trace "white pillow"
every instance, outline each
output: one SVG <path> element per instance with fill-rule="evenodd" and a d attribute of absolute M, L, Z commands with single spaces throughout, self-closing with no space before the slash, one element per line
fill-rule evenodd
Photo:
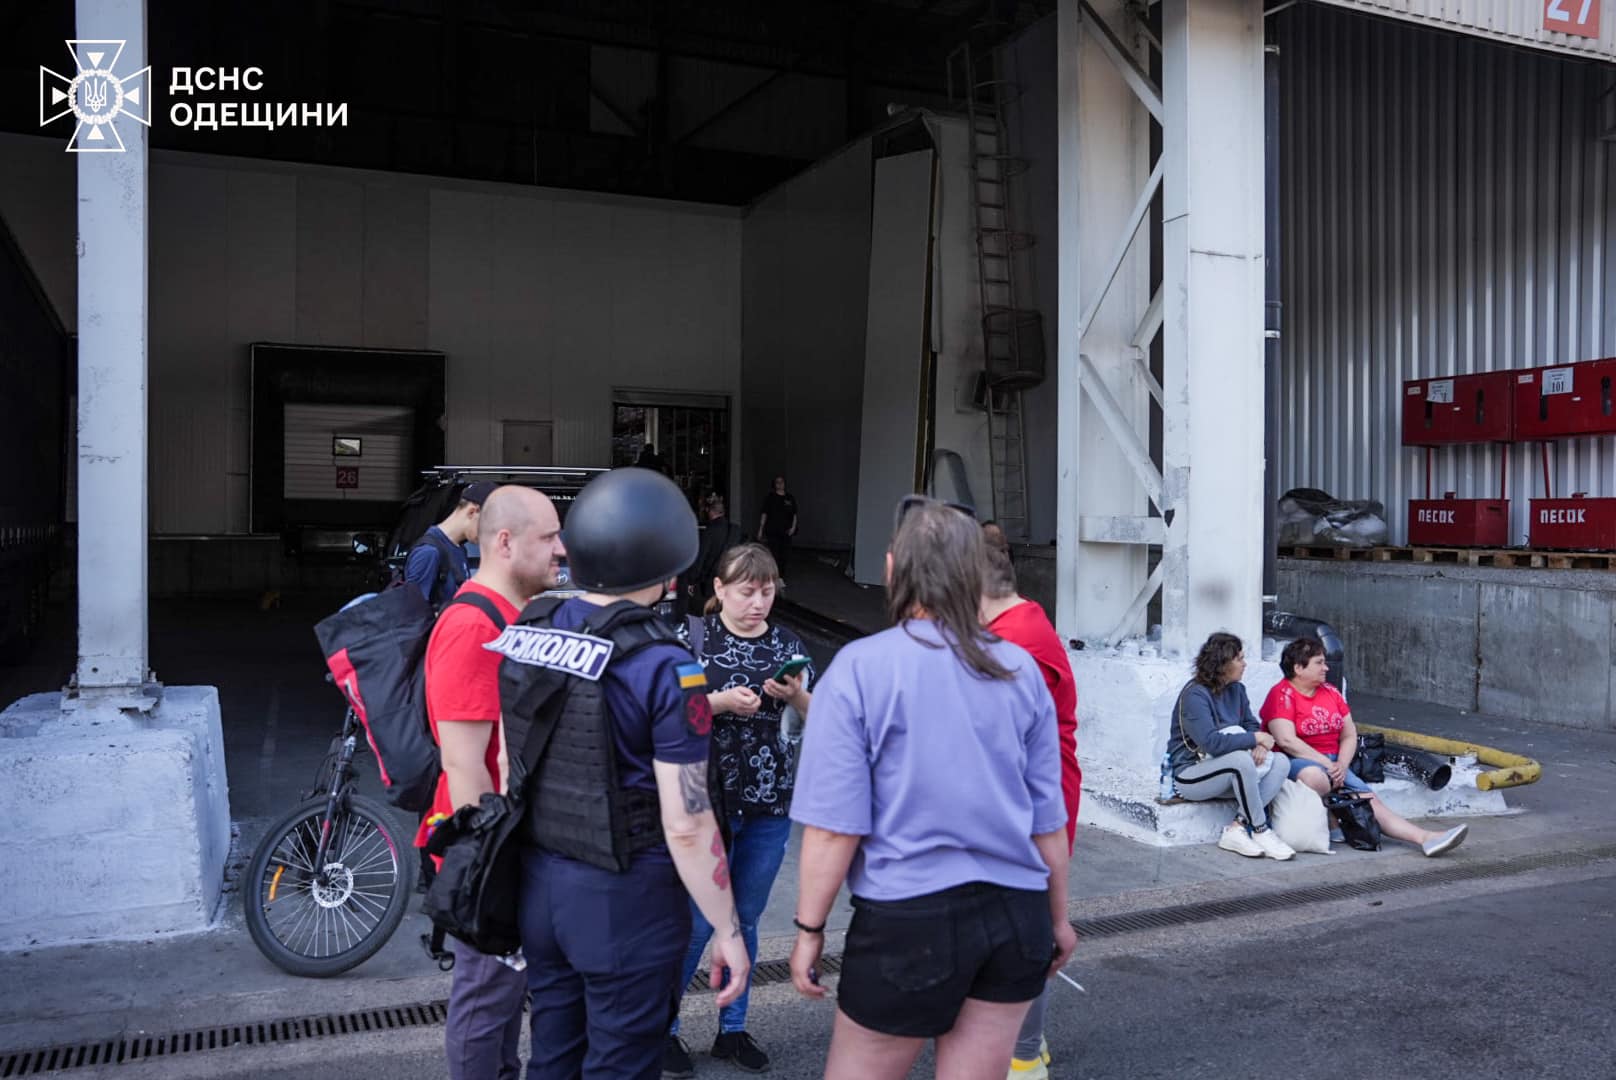
<path fill-rule="evenodd" d="M 1276 836 L 1296 851 L 1330 854 L 1328 816 L 1321 798 L 1311 789 L 1298 780 L 1286 780 L 1279 793 L 1267 809 L 1270 825 Z"/>

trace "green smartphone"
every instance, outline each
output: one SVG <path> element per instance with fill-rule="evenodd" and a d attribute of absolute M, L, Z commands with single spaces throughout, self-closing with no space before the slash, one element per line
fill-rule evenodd
<path fill-rule="evenodd" d="M 784 663 L 771 679 L 777 682 L 782 682 L 786 679 L 800 674 L 812 661 L 807 657 L 796 657 Z"/>

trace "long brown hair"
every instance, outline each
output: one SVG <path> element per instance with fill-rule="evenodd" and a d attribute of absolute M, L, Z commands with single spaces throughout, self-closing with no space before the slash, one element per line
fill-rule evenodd
<path fill-rule="evenodd" d="M 727 549 L 720 558 L 716 576 L 723 585 L 728 586 L 748 582 L 778 584 L 779 577 L 778 565 L 768 548 L 755 542 L 746 542 Z M 711 614 L 719 610 L 722 604 L 716 594 L 705 603 L 703 614 Z"/>
<path fill-rule="evenodd" d="M 998 662 L 984 646 L 995 639 L 979 626 L 979 607 L 982 595 L 984 551 L 980 526 L 969 516 L 940 502 L 929 500 L 907 502 L 891 544 L 892 568 L 888 591 L 888 613 L 894 625 L 903 625 L 921 609 L 939 625 L 957 659 L 979 677 L 998 680 L 1014 679 L 1013 672 Z M 935 644 L 916 638 L 929 647 Z"/>

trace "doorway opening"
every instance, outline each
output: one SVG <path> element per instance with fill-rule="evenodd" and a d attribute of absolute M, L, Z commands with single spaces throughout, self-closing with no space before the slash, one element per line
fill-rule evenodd
<path fill-rule="evenodd" d="M 728 398 L 716 395 L 615 391 L 613 405 L 612 467 L 639 465 L 664 472 L 681 488 L 695 511 L 705 496 L 714 492 L 730 498 L 730 426 Z"/>

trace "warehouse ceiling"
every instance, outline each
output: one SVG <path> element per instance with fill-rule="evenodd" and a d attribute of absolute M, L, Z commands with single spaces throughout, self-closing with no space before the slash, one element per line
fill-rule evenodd
<path fill-rule="evenodd" d="M 946 105 L 948 54 L 964 41 L 986 46 L 1054 11 L 1054 0 L 328 0 L 168 0 L 146 3 L 155 103 L 151 147 L 742 205 L 879 122 L 893 105 Z M 216 101 L 348 103 L 347 126 L 193 129 L 171 123 L 168 73 L 175 67 L 261 68 L 263 91 L 208 95 Z M 39 66 L 72 69 L 63 41 L 73 37 L 73 0 L 10 0 L 0 7 L 0 130 L 38 133 Z"/>

